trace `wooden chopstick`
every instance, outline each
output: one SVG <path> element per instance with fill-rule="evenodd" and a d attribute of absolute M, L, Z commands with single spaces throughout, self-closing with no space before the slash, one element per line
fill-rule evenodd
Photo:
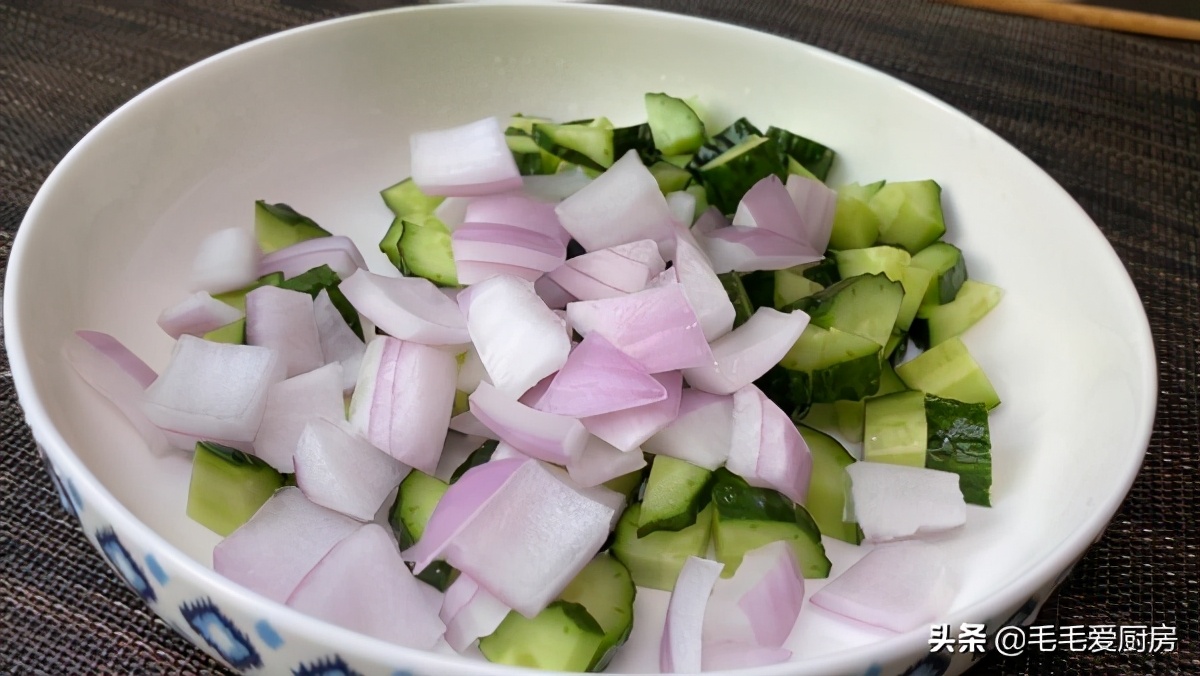
<path fill-rule="evenodd" d="M 1081 5 L 1059 0 L 940 0 L 953 4 L 992 11 L 1017 14 L 1104 29 L 1188 40 L 1200 40 L 1200 21 L 1117 9 Z"/>

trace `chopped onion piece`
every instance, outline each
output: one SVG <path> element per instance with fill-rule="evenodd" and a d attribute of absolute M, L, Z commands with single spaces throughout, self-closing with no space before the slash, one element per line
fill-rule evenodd
<path fill-rule="evenodd" d="M 931 469 L 876 462 L 859 462 L 845 468 L 851 480 L 850 493 L 854 516 L 868 541 L 881 542 L 942 531 L 962 526 L 966 520 L 966 504 L 959 485 L 959 474 Z"/>
<path fill-rule="evenodd" d="M 563 228 L 588 251 L 592 251 L 644 239 L 659 241 L 672 237 L 671 213 L 655 179 L 641 161 L 636 152 L 631 150 L 592 182 L 561 202 L 555 209 Z"/>
<path fill-rule="evenodd" d="M 678 416 L 682 386 L 682 377 L 678 370 L 657 374 L 653 377 L 666 389 L 668 397 L 661 401 L 621 411 L 583 418 L 582 422 L 589 432 L 624 452 L 632 452 L 644 443 L 652 436 L 667 427 Z"/>
<path fill-rule="evenodd" d="M 641 469 L 647 464 L 641 449 L 635 448 L 628 452 L 622 451 L 595 436 L 591 436 L 584 450 L 574 461 L 567 464 L 567 470 L 572 481 L 582 489 L 600 485 L 610 480 Z"/>
<path fill-rule="evenodd" d="M 185 334 L 198 336 L 236 321 L 243 316 L 241 311 L 214 298 L 206 292 L 200 291 L 189 296 L 182 301 L 160 313 L 157 322 L 160 328 L 174 339 Z"/>
<path fill-rule="evenodd" d="M 452 417 L 449 423 L 449 430 L 464 435 L 486 439 L 498 440 L 499 436 L 480 421 L 472 412 L 468 410 Z"/>
<path fill-rule="evenodd" d="M 543 270 L 487 261 L 467 260 L 457 260 L 456 265 L 456 272 L 459 283 L 470 285 L 475 285 L 492 278 L 503 275 L 515 277 L 533 282 L 542 278 L 545 274 Z"/>
<path fill-rule="evenodd" d="M 702 637 L 706 610 L 712 590 L 723 568 L 722 563 L 690 555 L 681 569 L 670 597 L 660 648 L 660 668 L 663 673 L 699 673 L 702 667 Z"/>
<path fill-rule="evenodd" d="M 263 416 L 254 441 L 254 454 L 282 473 L 295 472 L 293 457 L 297 443 L 307 423 L 314 418 L 341 420 L 344 416 L 341 365 L 334 363 L 274 384 L 268 390 Z"/>
<path fill-rule="evenodd" d="M 468 458 L 470 454 L 481 446 L 487 440 L 483 437 L 467 435 L 454 431 L 449 431 L 434 476 L 444 482 L 448 483 L 453 474 L 462 463 Z"/>
<path fill-rule="evenodd" d="M 696 217 L 695 211 L 696 207 L 696 197 L 692 194 L 683 190 L 670 192 L 665 196 L 669 209 L 674 220 L 686 228 L 690 228 Z"/>
<path fill-rule="evenodd" d="M 649 281 L 664 270 L 665 264 L 659 253 L 658 244 L 651 240 L 640 240 L 626 244 L 590 252 L 566 261 L 563 265 L 549 273 L 549 277 L 569 293 L 581 300 L 591 300 L 614 297 L 643 290 Z"/>
<path fill-rule="evenodd" d="M 153 370 L 111 335 L 92 331 L 78 331 L 68 339 L 63 348 L 64 356 L 84 381 L 115 405 L 143 439 L 150 451 L 156 455 L 166 455 L 174 445 L 161 429 L 148 418 L 142 406 L 146 389 L 158 378 Z M 194 444 L 184 448 L 193 448 Z"/>
<path fill-rule="evenodd" d="M 604 414 L 662 401 L 668 396 L 665 388 L 630 357 L 613 346 L 599 334 L 592 334 L 581 342 L 572 352 L 549 386 L 544 396 L 540 400 L 539 410 L 564 416 L 583 417 Z"/>
<path fill-rule="evenodd" d="M 788 191 L 777 176 L 770 175 L 760 180 L 745 193 L 738 206 L 732 222 L 732 226 L 742 226 L 764 228 L 784 237 L 804 244 L 816 255 L 825 249 L 813 250 L 808 244 L 800 214 Z"/>
<path fill-rule="evenodd" d="M 540 276 L 534 283 L 535 292 L 543 301 L 548 307 L 554 310 L 564 310 L 568 304 L 576 299 L 560 285 L 554 281 L 548 276 Z"/>
<path fill-rule="evenodd" d="M 258 265 L 262 254 L 254 235 L 250 231 L 240 228 L 227 228 L 212 233 L 204 238 L 196 248 L 192 269 L 193 289 L 210 293 L 221 293 L 241 288 L 253 283 L 258 276 Z"/>
<path fill-rule="evenodd" d="M 322 419 L 311 419 L 304 428 L 298 439 L 294 456 L 297 487 L 313 502 L 363 521 L 372 519 L 387 496 L 408 473 L 409 468 L 337 423 Z"/>
<path fill-rule="evenodd" d="M 440 616 L 446 627 L 445 638 L 450 647 L 460 653 L 466 650 L 476 639 L 492 634 L 499 626 L 511 609 L 486 590 L 481 587 L 469 575 L 462 574 L 447 588 Z"/>
<path fill-rule="evenodd" d="M 313 310 L 318 332 L 323 358 L 326 364 L 336 363 L 342 365 L 343 393 L 350 394 L 355 386 L 366 344 L 352 330 L 330 299 L 327 290 L 322 289 L 314 301 Z M 369 333 L 364 325 L 364 335 L 371 336 L 373 332 Z"/>
<path fill-rule="evenodd" d="M 164 371 L 146 391 L 145 412 L 149 419 L 166 430 L 200 437 L 248 442 L 254 439 L 263 416 L 269 387 L 285 378 L 283 362 L 274 351 L 264 347 L 215 343 L 186 335 L 177 340 L 170 362 Z"/>
<path fill-rule="evenodd" d="M 713 342 L 711 348 L 715 363 L 684 370 L 684 377 L 692 387 L 717 394 L 730 394 L 755 381 L 779 362 L 798 339 L 809 321 L 809 316 L 801 311 L 783 313 L 770 308 L 759 308 L 746 323 Z"/>
<path fill-rule="evenodd" d="M 412 177 L 415 184 L 427 195 L 472 196 L 504 192 L 522 187 L 522 179 L 504 136 L 503 127 L 497 118 L 489 117 L 457 127 L 413 134 L 410 138 Z"/>
<path fill-rule="evenodd" d="M 361 524 L 350 517 L 312 503 L 295 487 L 284 487 L 276 492 L 248 521 L 219 543 L 213 550 L 213 568 L 219 574 L 267 598 L 281 603 L 285 602 L 305 576 L 336 544 L 359 528 Z"/>
<path fill-rule="evenodd" d="M 570 303 L 566 310 L 575 329 L 585 336 L 596 333 L 637 361 L 650 373 L 659 373 L 677 369 L 709 365 L 713 364 L 713 356 L 694 311 L 688 302 L 682 286 L 677 284 L 642 291 L 617 298 Z"/>
<path fill-rule="evenodd" d="M 518 462 L 519 466 L 491 496 L 484 508 L 477 509 L 460 532 L 453 536 L 443 552 L 448 563 L 469 575 L 506 605 L 527 617 L 532 617 L 546 607 L 593 557 L 607 537 L 614 512 L 612 508 L 590 498 L 566 484 L 540 463 L 532 460 L 505 460 L 485 464 L 476 470 L 502 463 Z M 448 490 L 434 511 L 435 516 L 452 497 Z M 465 480 L 468 473 L 450 489 Z"/>
<path fill-rule="evenodd" d="M 563 320 L 547 307 L 536 294 L 530 282 L 509 276 L 497 276 L 472 287 L 465 303 L 469 334 L 496 389 L 516 398 L 546 376 L 560 369 L 567 359 L 570 349 L 570 342 L 563 329 Z"/>
<path fill-rule="evenodd" d="M 465 222 L 467 212 L 474 198 L 460 197 L 447 197 L 433 210 L 433 216 L 444 225 L 452 233 Z"/>
<path fill-rule="evenodd" d="M 488 384 L 482 382 L 469 398 L 471 413 L 502 440 L 508 442 L 524 453 L 536 458 L 563 465 L 568 464 L 578 457 L 587 443 L 588 433 L 583 424 L 575 418 L 539 411 L 524 405 Z"/>
<path fill-rule="evenodd" d="M 705 641 L 702 650 L 703 671 L 731 671 L 786 662 L 790 660 L 793 654 L 789 649 L 765 647 L 749 644 L 720 641 L 711 642 Z"/>
<path fill-rule="evenodd" d="M 732 330 L 736 312 L 727 292 L 702 251 L 683 237 L 677 237 L 673 269 L 688 301 L 695 312 L 706 340 L 712 342 Z"/>
<path fill-rule="evenodd" d="M 665 428 L 644 442 L 643 449 L 648 452 L 673 457 L 707 469 L 716 469 L 724 465 L 729 457 L 733 431 L 733 397 L 729 395 L 717 395 L 694 389 L 683 389 L 677 417 Z"/>
<path fill-rule="evenodd" d="M 554 210 L 555 204 L 549 203 L 519 194 L 510 193 L 474 198 L 466 210 L 464 223 L 492 223 L 519 227 L 551 237 L 562 243 L 565 248 L 571 236 L 563 229 Z"/>
<path fill-rule="evenodd" d="M 285 367 L 287 378 L 306 373 L 325 364 L 315 315 L 313 298 L 305 293 L 266 285 L 255 289 L 246 295 L 246 319 L 245 336 L 247 344 L 270 348 L 278 354 Z"/>
<path fill-rule="evenodd" d="M 367 267 L 363 256 L 352 240 L 344 236 L 329 236 L 305 240 L 267 254 L 261 259 L 258 269 L 258 277 L 279 271 L 286 278 L 294 277 L 322 265 L 327 265 L 343 280 L 359 270 Z"/>
<path fill-rule="evenodd" d="M 703 634 L 706 644 L 726 641 L 767 648 L 780 648 L 788 638 L 797 620 L 803 603 L 805 586 L 802 572 L 791 545 L 784 541 L 776 541 L 747 552 L 732 578 L 718 580 L 714 586 L 705 617 Z"/>
<path fill-rule="evenodd" d="M 431 345 L 462 345 L 470 342 L 465 320 L 456 303 L 438 290 L 434 284 L 423 278 L 409 277 L 392 278 L 376 275 L 362 269 L 340 283 L 339 288 L 353 306 L 386 333 L 399 339 Z"/>
<path fill-rule="evenodd" d="M 439 616 L 442 595 L 415 578 L 401 559 L 392 535 L 379 524 L 366 524 L 336 544 L 304 578 L 287 600 L 287 604 L 301 612 L 363 634 L 396 644 L 419 649 L 431 649 L 440 641 L 445 628 Z"/>
<path fill-rule="evenodd" d="M 812 459 L 810 450 L 794 424 L 784 412 L 755 386 L 750 384 L 733 394 L 733 410 L 732 441 L 726 466 L 729 471 L 740 476 L 753 486 L 774 489 L 797 503 L 805 503 L 812 467 Z"/>
<path fill-rule="evenodd" d="M 946 563 L 945 555 L 936 546 L 914 542 L 900 542 L 876 547 L 814 594 L 810 599 L 812 604 L 842 616 L 899 633 L 928 625 L 949 610 L 956 594 L 958 584 Z"/>
<path fill-rule="evenodd" d="M 799 242 L 764 228 L 741 226 L 730 226 L 709 231 L 698 239 L 712 263 L 715 272 L 722 273 L 733 271 L 743 272 L 784 269 L 806 263 L 818 261 L 824 257 L 822 253 L 813 251 L 808 244 Z"/>
<path fill-rule="evenodd" d="M 513 225 L 472 222 L 464 224 L 453 233 L 451 240 L 455 262 L 472 261 L 507 265 L 547 272 L 556 268 L 566 260 L 566 249 L 562 242 L 550 235 Z"/>
<path fill-rule="evenodd" d="M 837 193 L 821 182 L 813 179 L 793 174 L 787 178 L 786 189 L 800 215 L 803 227 L 802 238 L 814 251 L 825 251 L 828 247 L 836 209 Z"/>
<path fill-rule="evenodd" d="M 380 335 L 368 345 L 363 360 L 358 382 L 350 405 L 349 418 L 352 429 L 397 460 L 428 474 L 435 473 L 452 413 L 457 376 L 457 361 L 451 353 L 437 348 Z"/>

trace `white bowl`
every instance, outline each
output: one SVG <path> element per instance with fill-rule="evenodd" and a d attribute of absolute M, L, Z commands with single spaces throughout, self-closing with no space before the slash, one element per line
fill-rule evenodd
<path fill-rule="evenodd" d="M 16 387 L 33 434 L 87 535 L 159 615 L 202 649 L 243 671 L 321 673 L 321 667 L 346 666 L 362 674 L 478 675 L 528 672 L 392 646 L 308 618 L 241 589 L 210 570 L 210 554 L 217 537 L 184 516 L 189 459 L 152 459 L 114 409 L 79 380 L 58 355 L 65 337 L 81 327 L 113 333 L 156 368 L 165 364 L 172 341 L 154 326 L 158 311 L 185 294 L 191 252 L 205 234 L 230 225 L 249 225 L 252 200 L 287 201 L 335 232 L 352 235 L 377 270 L 389 265 L 375 246 L 391 218 L 376 192 L 406 175 L 409 133 L 519 111 L 567 119 L 606 114 L 619 124 L 641 119 L 644 91 L 698 96 L 722 123 L 742 114 L 816 138 L 840 152 L 831 182 L 935 178 L 944 188 L 951 239 L 965 250 L 972 276 L 1005 288 L 1004 302 L 965 338 L 1005 401 L 993 414 L 994 508 L 972 508 L 966 528 L 939 544 L 965 581 L 945 624 L 1026 622 L 1113 516 L 1140 467 L 1155 409 L 1156 373 L 1150 334 L 1138 296 L 1113 251 L 1085 213 L 1044 172 L 997 136 L 943 103 L 880 73 L 817 49 L 750 30 L 687 17 L 602 6 L 487 6 L 408 9 L 347 18 L 282 33 L 230 50 L 176 74 L 142 94 L 97 126 L 56 168 L 30 207 L 12 250 L 5 288 L 5 337 Z M 961 673 L 979 654 L 929 655 L 927 627 L 894 636 L 853 628 L 817 610 L 803 616 L 791 640 L 797 660 L 748 674 L 904 674 L 918 663 L 929 673 Z M 637 630 L 611 671 L 654 671 L 664 593 L 640 595 Z M 836 573 L 855 557 L 853 549 L 832 545 Z"/>

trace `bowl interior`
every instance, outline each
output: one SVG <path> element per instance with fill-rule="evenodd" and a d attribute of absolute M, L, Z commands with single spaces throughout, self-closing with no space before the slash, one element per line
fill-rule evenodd
<path fill-rule="evenodd" d="M 187 293 L 191 254 L 205 234 L 232 225 L 250 227 L 253 199 L 288 202 L 334 232 L 353 236 L 376 272 L 391 268 L 375 246 L 391 219 L 377 192 L 407 175 L 408 134 L 516 111 L 565 119 L 605 115 L 620 125 L 643 119 L 642 93 L 657 90 L 701 99 L 718 126 L 744 114 L 759 126 L 779 125 L 821 141 L 840 152 L 830 183 L 934 178 L 943 186 L 951 240 L 965 250 L 972 277 L 1004 287 L 1005 300 L 964 338 L 1005 401 L 992 417 L 995 477 L 993 509 L 972 508 L 963 532 L 939 542 L 963 580 L 954 615 L 970 615 L 1054 577 L 1092 541 L 1124 495 L 1140 463 L 1154 409 L 1154 366 L 1149 334 L 1137 295 L 1115 255 L 1083 211 L 1045 174 L 1007 144 L 962 114 L 898 82 L 838 57 L 775 37 L 693 19 L 600 7 L 483 7 L 420 9 L 343 20 L 246 45 L 172 77 L 107 119 L 58 167 L 30 210 L 9 267 L 5 333 L 22 402 L 37 437 L 52 455 L 74 454 L 102 489 L 159 536 L 205 567 L 217 537 L 184 516 L 189 459 L 152 459 L 116 412 L 75 377 L 58 354 L 64 338 L 83 327 L 113 333 L 157 369 L 164 365 L 173 342 L 154 325 L 158 312 Z M 805 616 L 791 643 L 799 659 L 838 653 L 885 638 L 816 613 Z M 643 622 L 612 670 L 654 669 L 659 625 Z M 833 546 L 836 573 L 855 558 L 854 548 Z M 660 615 L 664 593 L 644 598 L 646 617 Z"/>

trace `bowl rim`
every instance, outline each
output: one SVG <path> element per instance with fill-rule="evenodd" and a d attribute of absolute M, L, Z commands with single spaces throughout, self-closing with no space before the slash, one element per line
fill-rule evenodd
<path fill-rule="evenodd" d="M 1123 273 L 1122 286 L 1137 299 L 1141 299 L 1126 269 L 1107 238 L 1082 207 L 1049 174 L 1004 138 L 963 112 L 919 88 L 871 66 L 809 44 L 760 29 L 662 10 L 584 3 L 553 4 L 531 0 L 504 0 L 494 3 L 409 6 L 348 15 L 302 25 L 260 37 L 213 54 L 156 82 L 117 108 L 87 132 L 55 166 L 36 193 L 13 239 L 4 281 L 3 316 L 5 346 L 17 398 L 36 443 L 57 468 L 69 475 L 78 491 L 125 536 L 189 578 L 197 589 L 212 589 L 286 631 L 343 654 L 357 655 L 394 667 L 401 664 L 442 673 L 517 674 L 555 673 L 489 663 L 395 645 L 311 617 L 232 582 L 183 552 L 133 515 L 87 468 L 52 423 L 35 376 L 27 359 L 20 319 L 24 286 L 22 279 L 32 230 L 37 228 L 45 204 L 51 201 L 74 160 L 99 142 L 116 119 L 149 99 L 166 95 L 193 73 L 267 44 L 376 19 L 381 16 L 455 12 L 484 13 L 519 8 L 584 16 L 594 13 L 620 15 L 631 21 L 652 19 L 742 34 L 747 38 L 776 42 L 780 49 L 799 49 L 812 58 L 857 71 L 878 83 L 953 115 L 989 139 L 1014 151 L 1035 182 L 1047 182 L 1091 228 L 1086 232 L 1100 243 L 1110 263 Z M 945 618 L 952 625 L 986 620 L 1038 593 L 1076 562 L 1100 536 L 1123 503 L 1139 473 L 1151 438 L 1157 405 L 1158 372 L 1152 335 L 1143 304 L 1135 303 L 1139 321 L 1129 331 L 1139 349 L 1131 360 L 1144 366 L 1140 374 L 1146 393 L 1146 413 L 1134 421 L 1136 448 L 1122 468 L 1121 489 L 1108 495 L 1068 538 L 1063 539 L 1048 555 L 1020 573 L 1008 586 Z M 924 626 L 859 647 L 803 660 L 743 670 L 761 676 L 856 671 L 928 650 L 928 630 Z"/>

